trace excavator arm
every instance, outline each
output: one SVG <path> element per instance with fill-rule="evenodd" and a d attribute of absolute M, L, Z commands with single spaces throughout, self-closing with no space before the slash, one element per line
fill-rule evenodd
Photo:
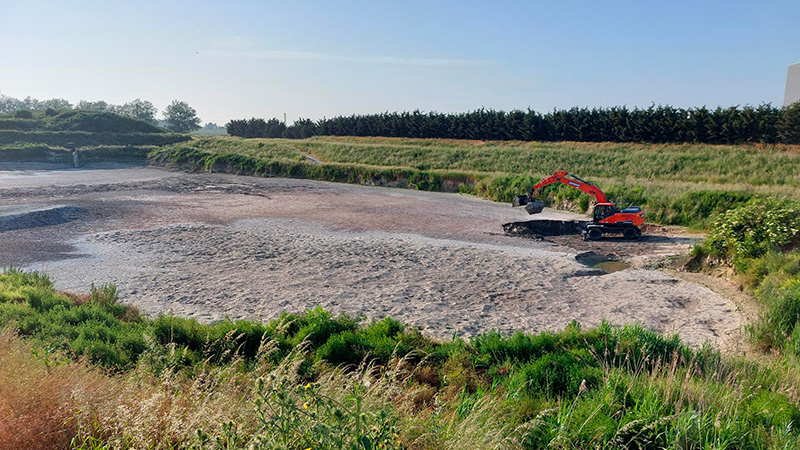
<path fill-rule="evenodd" d="M 542 180 L 530 189 L 529 196 L 532 199 L 536 197 L 542 188 L 553 183 L 560 182 L 578 189 L 594 197 L 597 204 L 598 203 L 606 203 L 607 199 L 605 194 L 600 188 L 585 181 L 576 176 L 565 171 L 557 171 L 550 176 Z"/>
<path fill-rule="evenodd" d="M 536 200 L 535 199 L 543 187 L 555 183 L 560 182 L 580 190 L 594 197 L 597 203 L 607 203 L 607 198 L 604 192 L 598 187 L 581 179 L 578 177 L 565 171 L 556 171 L 550 176 L 545 178 L 532 187 L 527 195 L 516 196 L 511 204 L 515 207 L 520 206 L 525 206 L 526 211 L 530 214 L 535 214 L 541 212 L 544 207 L 544 202 Z"/>

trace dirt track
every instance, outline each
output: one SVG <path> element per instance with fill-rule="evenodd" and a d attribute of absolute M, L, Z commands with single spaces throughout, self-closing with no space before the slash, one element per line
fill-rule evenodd
<path fill-rule="evenodd" d="M 640 322 L 661 332 L 680 332 L 685 340 L 696 345 L 706 340 L 723 347 L 730 346 L 743 321 L 734 304 L 705 287 L 653 269 L 665 256 L 686 251 L 693 239 L 660 233 L 633 243 L 616 239 L 584 244 L 578 236 L 563 236 L 542 241 L 503 235 L 502 223 L 529 219 L 523 211 L 466 196 L 286 179 L 263 179 L 225 175 L 179 173 L 140 167 L 53 171 L 40 166 L 0 166 L 0 263 L 47 271 L 61 290 L 86 291 L 91 283 L 117 283 L 124 301 L 137 305 L 150 314 L 168 311 L 208 321 L 224 318 L 270 319 L 285 311 L 301 311 L 315 307 L 369 317 L 391 316 L 415 325 L 430 335 L 446 338 L 454 333 L 470 335 L 491 330 L 559 330 L 574 319 L 590 327 L 604 318 L 616 324 Z M 607 275 L 578 262 L 575 257 L 586 250 L 633 261 L 633 267 Z M 539 218 L 571 220 L 577 216 L 546 210 Z"/>

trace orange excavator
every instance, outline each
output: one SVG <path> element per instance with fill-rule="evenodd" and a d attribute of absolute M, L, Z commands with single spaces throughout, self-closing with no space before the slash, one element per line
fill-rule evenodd
<path fill-rule="evenodd" d="M 560 182 L 578 189 L 594 197 L 596 201 L 591 223 L 589 222 L 584 233 L 584 239 L 596 240 L 601 239 L 604 233 L 621 233 L 625 239 L 638 239 L 641 235 L 640 226 L 644 224 L 643 214 L 640 207 L 636 206 L 627 208 L 621 211 L 617 211 L 615 203 L 608 201 L 605 194 L 600 188 L 565 171 L 557 171 L 532 187 L 527 195 L 521 195 L 514 198 L 512 206 L 525 206 L 525 210 L 530 214 L 536 214 L 542 212 L 545 203 L 535 199 L 543 187 L 555 183 Z"/>

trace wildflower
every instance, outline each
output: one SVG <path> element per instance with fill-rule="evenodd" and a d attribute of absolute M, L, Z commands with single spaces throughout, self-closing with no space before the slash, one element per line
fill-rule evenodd
<path fill-rule="evenodd" d="M 309 389 L 311 385 L 310 381 L 309 383 L 304 386 L 305 389 Z"/>
<path fill-rule="evenodd" d="M 304 409 L 308 409 L 309 406 L 308 403 L 304 403 L 303 405 Z"/>

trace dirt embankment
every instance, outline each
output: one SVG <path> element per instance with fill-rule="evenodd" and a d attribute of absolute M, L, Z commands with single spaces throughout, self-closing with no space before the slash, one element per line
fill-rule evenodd
<path fill-rule="evenodd" d="M 666 333 L 678 332 L 691 344 L 707 341 L 726 347 L 743 323 L 735 305 L 709 288 L 651 268 L 648 263 L 688 250 L 693 238 L 670 235 L 647 235 L 639 242 L 612 238 L 584 243 L 579 235 L 545 236 L 541 241 L 506 235 L 501 224 L 517 222 L 526 214 L 504 205 L 459 195 L 286 179 L 266 179 L 214 174 L 183 174 L 142 168 L 99 171 L 0 173 L 0 199 L 8 210 L 0 211 L 4 224 L 0 261 L 48 272 L 61 290 L 84 291 L 93 283 L 117 283 L 123 299 L 153 314 L 169 311 L 207 321 L 229 318 L 270 319 L 285 311 L 299 311 L 319 307 L 332 311 L 377 318 L 389 315 L 416 326 L 431 336 L 473 335 L 495 329 L 503 332 L 557 330 L 576 320 L 590 327 L 605 319 L 617 324 L 637 322 Z M 595 264 L 611 259 L 634 261 L 632 267 L 617 271 L 601 270 Z M 547 210 L 539 217 L 560 221 L 581 220 L 578 216 Z"/>

